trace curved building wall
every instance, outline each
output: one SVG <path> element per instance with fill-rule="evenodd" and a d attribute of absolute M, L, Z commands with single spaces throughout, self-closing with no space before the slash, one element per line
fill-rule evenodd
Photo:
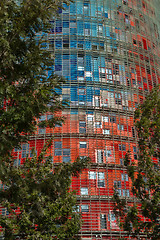
<path fill-rule="evenodd" d="M 76 0 L 68 6 L 65 6 L 65 10 L 60 10 L 58 20 L 51 20 L 52 28 L 49 35 L 46 35 L 46 50 L 52 51 L 55 57 L 54 61 L 53 70 L 57 74 L 66 77 L 66 82 L 62 87 L 61 93 L 63 98 L 70 100 L 70 106 L 61 113 L 57 114 L 65 116 L 65 122 L 62 126 L 57 124 L 54 130 L 48 129 L 37 129 L 37 133 L 31 139 L 29 144 L 22 145 L 22 151 L 15 152 L 15 154 L 21 162 L 31 148 L 36 146 L 38 152 L 40 151 L 46 139 L 54 133 L 55 140 L 49 154 L 53 155 L 53 160 L 54 164 L 62 162 L 74 161 L 79 156 L 90 156 L 92 163 L 90 169 L 85 169 L 79 178 L 73 178 L 72 185 L 72 189 L 76 191 L 79 209 L 82 213 L 83 222 L 80 234 L 83 239 L 117 239 L 125 234 L 120 231 L 113 212 L 113 205 L 112 198 L 115 185 L 118 189 L 119 195 L 126 198 L 128 202 L 132 202 L 131 188 L 131 184 L 123 163 L 123 159 L 127 151 L 130 149 L 132 161 L 137 161 L 137 156 L 136 133 L 134 127 L 133 119 L 134 111 L 139 103 L 143 102 L 146 93 L 151 90 L 154 86 L 160 82 L 159 65 L 160 61 L 159 30 L 158 14 L 156 1 L 128 0 Z M 46 114 L 40 120 L 50 116 L 50 114 Z"/>

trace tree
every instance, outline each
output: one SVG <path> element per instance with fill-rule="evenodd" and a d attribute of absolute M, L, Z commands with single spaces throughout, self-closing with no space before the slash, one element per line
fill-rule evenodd
<path fill-rule="evenodd" d="M 53 70 L 52 72 L 53 59 L 49 51 L 43 50 L 43 46 L 46 42 L 46 37 L 50 27 L 49 20 L 56 16 L 57 12 L 63 3 L 69 4 L 69 0 L 62 1 L 42 0 L 2 0 L 0 3 L 0 66 L 0 160 L 2 161 L 9 154 L 11 150 L 21 142 L 26 140 L 28 135 L 33 134 L 37 123 L 35 119 L 45 112 L 54 112 L 61 109 L 63 107 L 63 103 L 60 99 L 55 89 L 59 87 L 64 80 L 61 77 L 55 76 Z M 58 119 L 53 117 L 48 123 L 51 128 Z"/>
<path fill-rule="evenodd" d="M 130 178 L 132 182 L 132 193 L 134 197 L 134 204 L 127 204 L 126 199 L 120 199 L 116 191 L 114 196 L 115 204 L 115 212 L 119 218 L 124 230 L 135 237 L 140 238 L 140 235 L 143 235 L 150 239 L 160 239 L 160 167 L 160 108 L 160 96 L 159 85 L 147 96 L 143 104 L 139 106 L 135 113 L 134 119 L 135 125 L 137 131 L 138 143 L 138 163 L 136 164 L 132 163 L 131 159 L 130 154 L 126 154 L 125 160 L 125 164 Z"/>
<path fill-rule="evenodd" d="M 36 119 L 41 115 L 48 112 L 53 114 L 53 118 L 47 121 L 41 122 L 41 126 L 45 126 L 54 127 L 55 123 L 60 123 L 63 119 L 56 115 L 56 111 L 63 109 L 66 103 L 61 101 L 56 89 L 59 88 L 64 81 L 61 77 L 55 76 L 52 67 L 54 60 L 49 51 L 43 48 L 46 43 L 47 34 L 50 27 L 50 21 L 57 15 L 57 11 L 61 8 L 63 3 L 68 4 L 69 0 L 62 1 L 44 0 L 2 0 L 0 3 L 0 47 L 1 51 L 0 56 L 0 177 L 2 189 L 0 191 L 0 202 L 1 208 L 6 211 L 5 215 L 0 214 L 0 225 L 2 228 L 2 234 L 5 239 L 14 239 L 18 238 L 23 239 L 75 239 L 74 235 L 79 231 L 80 223 L 79 215 L 73 211 L 76 201 L 73 193 L 69 190 L 71 176 L 79 173 L 89 160 L 83 159 L 79 159 L 74 163 L 62 164 L 54 168 L 50 160 L 46 157 L 46 146 L 39 157 L 35 154 L 33 158 L 28 158 L 19 168 L 15 168 L 12 154 L 13 147 L 20 147 L 22 142 L 27 142 L 30 135 L 34 133 L 37 123 Z"/>
<path fill-rule="evenodd" d="M 6 211 L 6 215 L 1 215 L 0 220 L 0 225 L 2 228 L 2 234 L 6 240 L 11 239 L 58 239 L 63 240 L 74 239 L 78 239 L 77 233 L 78 233 L 80 226 L 80 216 L 78 212 L 76 212 L 76 198 L 74 192 L 70 191 L 71 177 L 72 175 L 77 176 L 88 163 L 88 158 L 78 159 L 73 163 L 61 164 L 55 167 L 54 168 L 50 157 L 45 158 L 46 150 L 52 142 L 49 142 L 44 148 L 39 157 L 37 157 L 35 153 L 31 159 L 27 158 L 24 164 L 17 168 L 12 162 L 11 162 L 5 166 L 5 173 L 1 179 L 3 183 L 4 190 L 1 189 L 0 196 L 1 208 Z"/>

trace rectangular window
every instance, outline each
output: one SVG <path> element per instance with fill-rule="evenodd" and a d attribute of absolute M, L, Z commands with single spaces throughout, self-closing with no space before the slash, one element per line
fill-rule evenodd
<path fill-rule="evenodd" d="M 29 144 L 27 143 L 23 144 L 22 145 L 22 158 L 26 158 L 29 153 Z"/>
<path fill-rule="evenodd" d="M 112 156 L 111 150 L 107 150 L 106 152 L 106 156 L 107 158 Z"/>
<path fill-rule="evenodd" d="M 98 187 L 105 187 L 105 179 L 104 172 L 99 172 L 97 173 L 98 177 Z"/>
<path fill-rule="evenodd" d="M 132 129 L 132 135 L 135 139 L 135 130 L 133 126 Z"/>
<path fill-rule="evenodd" d="M 132 79 L 132 84 L 135 85 L 136 85 L 136 83 L 135 79 Z"/>
<path fill-rule="evenodd" d="M 86 133 L 86 122 L 82 121 L 80 121 L 79 124 L 79 133 Z"/>
<path fill-rule="evenodd" d="M 46 120 L 46 115 L 42 115 L 39 117 L 39 121 L 43 121 Z"/>
<path fill-rule="evenodd" d="M 92 72 L 90 71 L 86 71 L 85 73 L 85 77 L 92 77 Z"/>
<path fill-rule="evenodd" d="M 63 94 L 62 98 L 63 98 L 64 101 L 70 101 L 70 94 Z"/>
<path fill-rule="evenodd" d="M 72 212 L 79 212 L 79 205 L 77 205 L 75 206 L 72 207 Z"/>
<path fill-rule="evenodd" d="M 110 130 L 108 129 L 103 129 L 103 134 L 108 135 L 110 134 Z"/>
<path fill-rule="evenodd" d="M 119 151 L 126 151 L 126 145 L 122 144 L 123 145 L 119 144 Z"/>
<path fill-rule="evenodd" d="M 106 219 L 106 214 L 100 214 L 100 228 L 103 229 L 107 229 L 107 225 L 106 222 L 107 224 Z"/>
<path fill-rule="evenodd" d="M 47 120 L 49 120 L 53 118 L 53 115 L 47 115 Z"/>
<path fill-rule="evenodd" d="M 29 144 L 27 143 L 23 144 L 22 145 L 22 151 L 26 151 L 29 150 Z"/>
<path fill-rule="evenodd" d="M 63 42 L 63 48 L 67 48 L 68 50 L 69 46 L 69 39 L 64 39 Z"/>
<path fill-rule="evenodd" d="M 112 69 L 106 69 L 106 73 L 108 74 L 112 74 Z"/>
<path fill-rule="evenodd" d="M 86 122 L 82 121 L 79 122 L 79 127 L 86 127 Z"/>
<path fill-rule="evenodd" d="M 62 142 L 61 141 L 57 141 L 55 142 L 55 146 L 54 153 L 55 151 L 55 156 L 61 156 L 62 154 Z"/>
<path fill-rule="evenodd" d="M 63 162 L 68 163 L 66 162 L 70 162 L 70 149 L 63 149 Z"/>
<path fill-rule="evenodd" d="M 93 115 L 88 115 L 87 117 L 87 121 L 93 121 L 94 119 Z"/>
<path fill-rule="evenodd" d="M 103 152 L 105 151 L 101 150 L 97 150 L 97 163 L 103 163 L 104 161 L 104 153 Z"/>
<path fill-rule="evenodd" d="M 14 150 L 14 152 L 19 152 L 19 150 L 22 150 L 18 147 L 15 147 Z"/>
<path fill-rule="evenodd" d="M 20 166 L 21 162 L 21 160 L 19 159 L 15 159 L 14 162 L 13 166 L 14 165 L 16 167 Z"/>
<path fill-rule="evenodd" d="M 85 27 L 84 32 L 85 36 L 89 36 L 90 34 L 90 29 L 86 28 Z"/>
<path fill-rule="evenodd" d="M 135 73 L 135 72 L 134 68 L 131 68 L 131 72 L 134 73 Z"/>
<path fill-rule="evenodd" d="M 130 23 L 129 18 L 129 17 L 126 13 L 125 16 L 125 21 L 128 25 Z"/>
<path fill-rule="evenodd" d="M 81 195 L 88 195 L 88 188 L 84 187 L 82 187 L 81 190 Z"/>
<path fill-rule="evenodd" d="M 103 122 L 109 122 L 109 117 L 105 116 L 103 116 L 102 119 Z"/>
<path fill-rule="evenodd" d="M 133 39 L 133 44 L 135 44 L 136 46 L 137 42 L 136 39 Z"/>
<path fill-rule="evenodd" d="M 113 73 L 114 75 L 118 75 L 119 73 L 119 65 L 117 64 L 113 64 Z"/>
<path fill-rule="evenodd" d="M 80 142 L 80 148 L 87 148 L 87 142 Z"/>
<path fill-rule="evenodd" d="M 45 134 L 46 132 L 46 128 L 39 128 L 38 133 L 39 134 Z"/>
<path fill-rule="evenodd" d="M 79 82 L 84 81 L 84 77 L 79 77 L 78 75 L 78 81 L 81 81 Z"/>
<path fill-rule="evenodd" d="M 97 50 L 98 48 L 98 46 L 93 44 L 92 45 L 92 50 Z M 102 76 L 101 73 L 100 76 Z M 104 75 L 104 77 L 105 77 L 105 76 Z"/>
<path fill-rule="evenodd" d="M 102 126 L 101 122 L 95 122 L 95 128 L 102 128 Z"/>
<path fill-rule="evenodd" d="M 55 149 L 55 156 L 61 156 L 62 154 L 62 150 L 60 149 Z"/>
<path fill-rule="evenodd" d="M 96 107 L 100 107 L 100 97 L 99 96 L 95 96 L 94 99 L 94 106 Z"/>
<path fill-rule="evenodd" d="M 125 181 L 129 181 L 128 174 L 125 174 Z"/>
<path fill-rule="evenodd" d="M 134 145 L 133 148 L 133 152 L 135 152 L 136 154 L 137 150 L 135 146 Z"/>
<path fill-rule="evenodd" d="M 115 93 L 115 103 L 121 105 L 122 105 L 122 98 L 121 93 Z"/>
<path fill-rule="evenodd" d="M 137 154 L 134 154 L 134 159 L 137 160 Z"/>
<path fill-rule="evenodd" d="M 55 141 L 55 148 L 60 148 L 61 150 L 62 146 L 62 142 L 61 141 L 57 141 L 56 143 Z"/>
<path fill-rule="evenodd" d="M 123 189 L 123 196 L 126 197 L 130 197 L 129 189 Z"/>
<path fill-rule="evenodd" d="M 100 78 L 104 78 L 104 80 L 106 76 L 105 69 L 106 68 L 99 68 L 100 76 Z M 92 46 L 93 48 L 93 45 Z M 96 47 L 97 47 L 97 46 L 96 45 Z"/>
<path fill-rule="evenodd" d="M 89 174 L 89 179 L 93 179 L 91 180 L 96 179 L 96 172 L 90 171 Z"/>
<path fill-rule="evenodd" d="M 84 47 L 84 45 L 82 44 L 78 44 L 78 48 L 80 49 L 83 49 Z"/>
<path fill-rule="evenodd" d="M 84 106 L 85 104 L 85 102 L 83 101 L 79 101 L 79 106 Z"/>
<path fill-rule="evenodd" d="M 1 182 L 3 181 L 0 181 L 0 189 L 3 190 L 7 190 L 8 188 L 9 187 Z"/>
<path fill-rule="evenodd" d="M 122 144 L 122 151 L 126 151 L 126 145 Z"/>
<path fill-rule="evenodd" d="M 124 174 L 121 174 L 121 180 L 124 181 Z"/>
<path fill-rule="evenodd" d="M 121 188 L 121 181 L 114 181 L 114 187 L 117 188 Z"/>
<path fill-rule="evenodd" d="M 116 220 L 115 214 L 111 212 L 108 214 L 108 221 L 113 222 Z"/>
<path fill-rule="evenodd" d="M 32 157 L 36 155 L 37 157 L 37 150 L 33 149 L 31 149 L 30 153 L 30 157 Z"/>
<path fill-rule="evenodd" d="M 79 89 L 78 91 L 79 95 L 85 95 L 85 89 Z"/>
<path fill-rule="evenodd" d="M 110 118 L 110 122 L 115 123 L 116 123 L 116 117 L 115 116 L 111 116 Z"/>
<path fill-rule="evenodd" d="M 117 190 L 118 196 L 121 196 L 121 189 L 117 189 L 116 192 Z"/>
<path fill-rule="evenodd" d="M 81 212 L 89 212 L 89 206 L 87 205 L 81 205 Z"/>
<path fill-rule="evenodd" d="M 98 27 L 98 32 L 100 36 L 103 36 L 103 27 L 104 26 L 100 25 Z"/>
<path fill-rule="evenodd" d="M 77 27 L 76 22 L 71 20 L 70 23 L 70 28 L 76 28 Z"/>
<path fill-rule="evenodd" d="M 147 79 L 145 78 L 143 78 L 143 82 L 146 83 L 147 83 Z"/>
<path fill-rule="evenodd" d="M 124 125 L 122 125 L 118 124 L 118 130 L 120 130 L 124 131 Z"/>
<path fill-rule="evenodd" d="M 130 197 L 130 194 L 129 189 L 126 189 L 126 197 Z"/>
<path fill-rule="evenodd" d="M 8 213 L 7 208 L 2 208 L 1 211 L 2 216 L 4 216 L 9 215 L 9 211 Z"/>
<path fill-rule="evenodd" d="M 62 127 L 62 126 L 61 122 L 60 124 L 55 124 L 55 127 Z"/>
<path fill-rule="evenodd" d="M 112 83 L 113 83 L 113 76 L 108 74 L 107 75 L 107 82 Z"/>
<path fill-rule="evenodd" d="M 83 71 L 84 69 L 84 58 L 82 57 L 78 57 L 78 70 Z"/>
<path fill-rule="evenodd" d="M 126 192 L 125 188 L 124 190 L 123 188 L 123 196 L 126 196 L 125 192 L 126 194 Z"/>
<path fill-rule="evenodd" d="M 104 51 L 105 50 L 105 46 L 104 43 L 101 42 L 99 48 L 100 51 Z"/>
<path fill-rule="evenodd" d="M 124 181 L 129 181 L 128 174 L 121 174 L 121 180 Z"/>
<path fill-rule="evenodd" d="M 121 181 L 114 181 L 114 187 L 118 195 L 121 196 Z"/>

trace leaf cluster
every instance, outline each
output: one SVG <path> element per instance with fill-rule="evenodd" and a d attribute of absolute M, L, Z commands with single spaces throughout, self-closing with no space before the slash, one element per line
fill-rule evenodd
<path fill-rule="evenodd" d="M 51 27 L 50 22 L 54 20 L 57 15 L 59 8 L 63 8 L 63 4 L 69 4 L 70 0 L 59 1 L 47 0 L 1 0 L 0 3 L 0 106 L 0 177 L 1 183 L 0 196 L 1 208 L 6 209 L 8 216 L 0 214 L 0 225 L 2 228 L 2 234 L 5 239 L 59 239 L 63 240 L 74 239 L 78 239 L 76 235 L 80 227 L 80 215 L 73 210 L 76 204 L 76 198 L 70 188 L 72 174 L 77 177 L 83 168 L 87 166 L 88 159 L 77 159 L 76 163 L 61 164 L 54 168 L 50 158 L 46 158 L 46 151 L 50 144 L 45 146 L 39 157 L 35 153 L 33 158 L 26 158 L 25 162 L 18 168 L 14 166 L 11 154 L 13 148 L 28 140 L 30 135 L 33 134 L 38 124 L 36 119 L 47 112 L 53 114 L 53 118 L 40 123 L 39 127 L 54 127 L 55 123 L 59 123 L 64 119 L 57 117 L 56 112 L 61 110 L 66 106 L 66 102 L 61 100 L 57 91 L 64 82 L 64 79 L 53 74 L 54 56 L 43 48 L 48 38 L 49 27 Z"/>
<path fill-rule="evenodd" d="M 19 167 L 12 166 L 12 161 L 6 162 L 0 177 L 1 180 L 5 188 L 0 190 L 0 197 L 1 207 L 6 208 L 8 215 L 1 216 L 0 221 L 0 225 L 2 228 L 2 233 L 5 239 L 15 239 L 19 236 L 19 239 L 58 239 L 62 240 L 73 239 L 77 239 L 76 235 L 80 227 L 80 215 L 73 210 L 76 205 L 76 200 L 75 193 L 70 190 L 71 179 L 71 175 L 78 176 L 82 169 L 87 166 L 89 162 L 88 158 L 81 159 L 79 158 L 73 163 L 61 164 L 55 167 L 54 168 L 50 158 L 45 158 L 45 152 L 48 147 L 46 145 L 38 158 L 35 153 L 32 159 L 27 158 L 24 164 Z"/>
<path fill-rule="evenodd" d="M 61 110 L 64 106 L 64 102 L 60 100 L 56 90 L 64 81 L 64 79 L 55 75 L 52 69 L 54 61 L 53 57 L 50 52 L 43 48 L 43 45 L 47 38 L 50 26 L 49 21 L 54 18 L 57 14 L 58 9 L 63 7 L 63 3 L 69 4 L 69 0 L 63 1 L 43 0 L 22 0 L 18 1 L 14 0 L 2 0 L 0 3 L 0 65 L 0 152 L 0 156 L 2 159 L 21 141 L 25 141 L 26 137 L 35 131 L 36 123 L 35 118 L 38 118 L 42 113 L 51 112 L 55 113 L 57 110 Z M 50 127 L 54 126 L 56 119 L 49 122 Z"/>
<path fill-rule="evenodd" d="M 135 203 L 129 206 L 126 200 L 121 200 L 115 191 L 114 197 L 115 203 L 115 211 L 120 218 L 124 229 L 134 236 L 138 238 L 139 236 L 144 234 L 148 237 L 156 240 L 160 238 L 160 91 L 158 86 L 147 96 L 144 102 L 135 112 L 135 116 L 134 120 L 137 133 L 138 137 L 138 164 L 133 164 L 131 161 L 130 153 L 126 154 L 125 159 L 125 164 L 127 168 L 128 174 L 132 181 L 132 193 L 135 198 L 134 201 Z"/>

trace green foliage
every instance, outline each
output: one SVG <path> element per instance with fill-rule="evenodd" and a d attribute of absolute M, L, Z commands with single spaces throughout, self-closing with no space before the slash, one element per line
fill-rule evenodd
<path fill-rule="evenodd" d="M 138 137 L 138 164 L 133 164 L 131 161 L 130 154 L 128 153 L 125 158 L 125 164 L 128 170 L 128 174 L 132 181 L 132 192 L 135 198 L 134 200 L 134 204 L 128 205 L 125 199 L 121 200 L 115 191 L 114 197 L 115 203 L 115 212 L 123 226 L 124 230 L 129 232 L 129 234 L 135 237 L 139 238 L 139 236 L 143 234 L 150 238 L 154 240 L 160 239 L 160 166 L 159 162 L 160 156 L 160 91 L 158 86 L 149 94 L 144 102 L 135 112 L 135 126 L 137 131 Z"/>
<path fill-rule="evenodd" d="M 22 0 L 18 1 L 14 0 L 0 0 L 0 47 L 1 51 L 0 56 L 0 157 L 1 162 L 7 154 L 21 141 L 26 140 L 27 136 L 35 131 L 36 122 L 35 119 L 45 112 L 54 112 L 63 108 L 63 104 L 55 90 L 64 80 L 57 76 L 56 77 L 52 71 L 53 59 L 49 51 L 42 48 L 44 41 L 46 41 L 48 30 L 50 26 L 49 22 L 57 13 L 63 2 L 68 4 L 69 0 L 64 1 L 42 0 Z M 50 121 L 50 126 L 54 126 L 56 118 Z M 38 35 L 43 31 L 42 38 Z M 48 75 L 48 71 L 50 71 L 50 75 Z"/>
<path fill-rule="evenodd" d="M 47 40 L 48 29 L 50 28 L 50 22 L 57 14 L 58 9 L 61 8 L 63 3 L 69 4 L 70 0 L 59 1 L 47 0 L 1 0 L 0 3 L 0 108 L 0 179 L 3 184 L 4 189 L 0 191 L 0 199 L 1 207 L 7 210 L 8 215 L 0 214 L 0 225 L 3 229 L 2 234 L 5 239 L 16 239 L 17 235 L 21 239 L 77 239 L 76 235 L 80 227 L 80 215 L 72 210 L 76 203 L 76 198 L 73 193 L 69 189 L 72 175 L 77 176 L 82 169 L 87 166 L 88 159 L 79 159 L 74 163 L 62 164 L 54 168 L 51 160 L 45 157 L 46 149 L 50 146 L 45 146 L 41 154 L 30 159 L 26 159 L 25 163 L 18 168 L 14 166 L 11 154 L 13 148 L 28 140 L 30 135 L 33 134 L 37 126 L 36 119 L 46 112 L 53 113 L 53 118 L 47 121 L 40 122 L 41 126 L 55 127 L 55 123 L 60 123 L 63 119 L 56 117 L 56 112 L 64 108 L 67 102 L 61 101 L 56 90 L 65 80 L 53 74 L 52 67 L 54 59 L 50 52 L 43 49 L 44 44 Z"/>
<path fill-rule="evenodd" d="M 78 239 L 76 235 L 80 227 L 80 215 L 73 209 L 76 205 L 76 200 L 75 193 L 69 190 L 72 175 L 77 176 L 88 163 L 89 159 L 88 158 L 80 159 L 79 158 L 73 163 L 61 164 L 55 167 L 54 167 L 49 157 L 45 159 L 45 154 L 46 150 L 45 147 L 38 158 L 35 153 L 33 158 L 29 159 L 27 158 L 24 164 L 19 167 L 15 167 L 12 162 L 5 163 L 5 174 L 1 174 L 0 178 L 5 186 L 5 190 L 0 189 L 0 197 L 1 207 L 6 208 L 10 216 L 1 216 L 0 221 L 0 225 L 3 229 L 2 233 L 5 239 L 14 239 L 18 236 L 22 239 L 58 239 L 62 240 L 73 239 Z"/>

